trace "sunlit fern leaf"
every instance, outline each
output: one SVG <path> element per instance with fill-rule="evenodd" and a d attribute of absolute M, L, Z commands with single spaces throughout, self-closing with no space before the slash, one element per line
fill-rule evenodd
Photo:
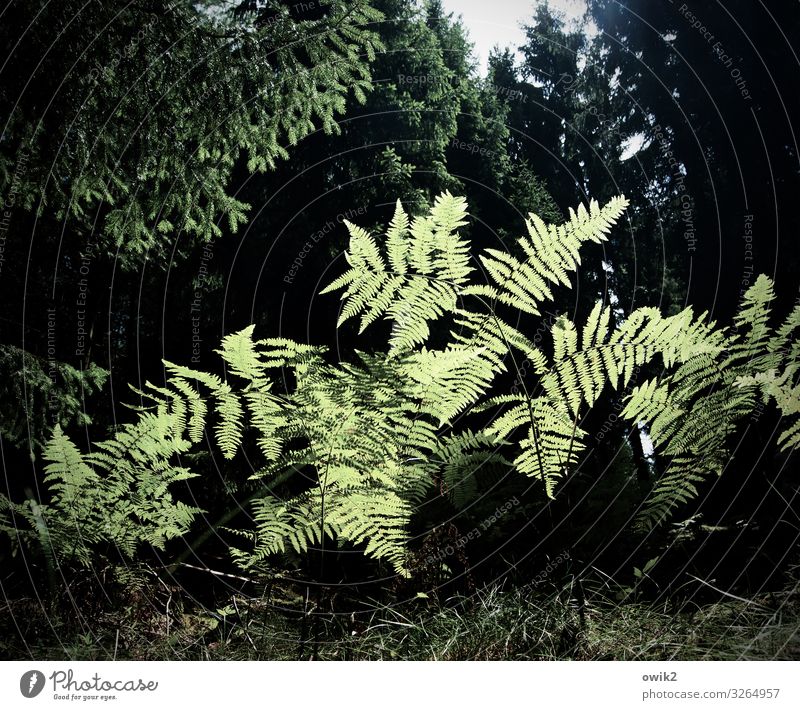
<path fill-rule="evenodd" d="M 663 415 L 668 405 L 669 399 L 668 385 L 660 385 L 657 378 L 644 381 L 641 385 L 636 386 L 627 397 L 626 405 L 622 412 L 622 416 L 636 422 L 650 422 Z M 651 428 L 650 436 L 658 439 L 657 435 L 653 433 Z M 679 414 L 683 416 L 683 411 L 679 409 Z"/>
<path fill-rule="evenodd" d="M 175 388 L 185 399 L 190 412 L 190 416 L 187 429 L 187 436 L 192 443 L 196 443 L 200 441 L 203 435 L 207 413 L 207 406 L 205 401 L 198 391 L 187 381 L 176 377 L 171 383 Z"/>
<path fill-rule="evenodd" d="M 484 393 L 495 374 L 495 370 L 483 356 L 482 350 L 478 348 L 468 349 L 455 347 L 442 351 L 429 351 L 424 349 L 408 358 L 404 369 L 409 381 L 417 384 L 411 391 L 412 395 L 420 400 L 422 410 L 436 418 L 440 425 L 447 423 L 473 403 Z"/>
<path fill-rule="evenodd" d="M 261 361 L 253 338 L 254 326 L 251 325 L 240 331 L 228 335 L 223 338 L 220 349 L 216 351 L 223 359 L 233 374 L 254 383 L 259 386 L 265 386 L 265 365 Z"/>
<path fill-rule="evenodd" d="M 610 320 L 611 310 L 608 306 L 604 307 L 602 302 L 598 301 L 593 308 L 583 328 L 581 340 L 581 346 L 582 350 L 587 350 L 592 346 L 604 343 L 608 334 L 608 329 Z"/>
<path fill-rule="evenodd" d="M 577 212 L 571 211 L 569 219 L 565 224 L 557 226 L 548 225 L 532 213 L 526 223 L 528 234 L 516 241 L 526 258 L 522 260 L 508 253 L 497 250 L 487 250 L 481 261 L 502 297 L 502 301 L 513 305 L 525 312 L 540 316 L 540 304 L 553 298 L 550 285 L 570 286 L 569 275 L 579 265 L 579 252 L 582 244 L 588 241 L 599 242 L 606 240 L 609 229 L 619 218 L 628 204 L 625 198 L 617 197 L 601 208 L 593 200 L 588 211 L 582 205 Z"/>
<path fill-rule="evenodd" d="M 778 436 L 777 444 L 784 450 L 793 449 L 800 445 L 800 419 L 796 419 Z"/>
<path fill-rule="evenodd" d="M 792 319 L 800 320 L 800 314 L 790 314 L 788 321 L 772 335 L 769 323 L 771 302 L 774 298 L 772 283 L 767 277 L 759 277 L 744 295 L 735 319 L 736 328 L 729 333 L 713 328 L 713 324 L 691 324 L 677 332 L 665 332 L 674 339 L 673 358 L 678 365 L 657 380 L 648 381 L 634 390 L 622 414 L 647 424 L 657 454 L 667 459 L 667 472 L 657 481 L 636 522 L 646 528 L 664 520 L 677 507 L 697 497 L 697 485 L 709 476 L 722 474 L 729 460 L 729 443 L 743 419 L 754 410 L 760 393 L 762 401 L 774 400 L 783 414 L 788 414 L 799 392 L 781 387 L 792 378 L 780 379 L 776 368 L 796 326 Z M 796 362 L 796 353 L 785 361 L 790 368 Z"/>
<path fill-rule="evenodd" d="M 399 200 L 397 200 L 394 215 L 386 235 L 386 245 L 388 262 L 393 272 L 399 276 L 405 275 L 408 267 L 408 242 L 407 238 L 409 227 L 409 219 Z"/>
<path fill-rule="evenodd" d="M 45 452 L 46 467 L 43 481 L 48 484 L 53 494 L 53 504 L 68 510 L 74 506 L 85 505 L 84 497 L 87 491 L 94 489 L 99 483 L 99 478 L 96 472 L 84 462 L 83 457 L 78 449 L 57 424 Z"/>
<path fill-rule="evenodd" d="M 456 231 L 466 223 L 466 204 L 464 199 L 446 193 L 437 197 L 428 216 L 415 216 L 410 222 L 399 204 L 384 241 L 386 258 L 373 237 L 362 228 L 349 224 L 350 244 L 346 257 L 350 268 L 321 293 L 345 288 L 342 298 L 344 303 L 338 324 L 356 316 L 361 316 L 361 332 L 378 318 L 387 317 L 394 323 L 390 343 L 392 352 L 404 352 L 427 341 L 430 334 L 429 324 L 456 307 L 458 291 L 465 285 L 472 270 L 469 264 L 469 244 Z"/>
<path fill-rule="evenodd" d="M 742 345 L 746 348 L 748 353 L 757 351 L 762 343 L 769 337 L 770 331 L 768 323 L 770 314 L 770 304 L 775 297 L 772 281 L 764 274 L 758 276 L 756 282 L 745 293 L 734 321 L 737 327 L 747 329 L 747 335 L 743 340 Z"/>

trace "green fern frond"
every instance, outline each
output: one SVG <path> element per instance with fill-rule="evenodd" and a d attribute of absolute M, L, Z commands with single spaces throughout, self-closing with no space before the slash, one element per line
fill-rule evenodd
<path fill-rule="evenodd" d="M 123 424 L 111 439 L 95 443 L 92 452 L 83 455 L 57 425 L 43 453 L 47 462 L 43 480 L 50 493 L 50 504 L 46 506 L 30 501 L 13 507 L 35 530 L 46 554 L 56 559 L 73 559 L 88 565 L 93 557 L 93 548 L 100 542 L 112 543 L 122 555 L 132 559 L 141 543 L 163 548 L 165 542 L 186 532 L 200 510 L 173 499 L 171 486 L 195 476 L 189 470 L 170 463 L 175 456 L 188 450 L 191 442 L 183 438 L 186 410 L 179 393 L 166 397 L 159 388 L 151 388 L 160 402 L 154 411 L 140 410 L 136 424 Z"/>
<path fill-rule="evenodd" d="M 675 458 L 671 462 L 669 467 L 665 473 L 657 482 L 644 505 L 636 517 L 636 526 L 641 529 L 648 530 L 664 523 L 675 509 L 688 503 L 699 495 L 697 486 L 710 474 L 715 472 L 698 467 L 698 462 L 693 458 Z"/>
<path fill-rule="evenodd" d="M 471 272 L 468 243 L 457 234 L 457 230 L 466 223 L 466 204 L 464 199 L 445 193 L 437 198 L 428 216 L 414 218 L 410 223 L 399 202 L 385 239 L 386 259 L 374 238 L 364 229 L 348 223 L 350 243 L 346 257 L 350 268 L 321 293 L 346 288 L 342 296 L 344 304 L 339 320 L 339 326 L 352 317 L 361 316 L 360 333 L 378 319 L 385 317 L 393 321 L 393 330 L 390 343 L 392 352 L 404 352 L 427 341 L 430 334 L 429 324 L 456 307 L 458 293 Z"/>
<path fill-rule="evenodd" d="M 793 331 L 800 322 L 800 314 L 791 313 L 786 323 L 772 336 L 769 324 L 770 303 L 774 298 L 773 282 L 761 275 L 745 294 L 734 321 L 735 328 L 732 334 L 713 328 L 711 324 L 696 324 L 680 333 L 666 333 L 675 339 L 674 355 L 678 358 L 678 367 L 657 380 L 648 381 L 636 388 L 629 398 L 623 414 L 647 425 L 656 451 L 670 462 L 667 473 L 657 483 L 638 518 L 637 524 L 648 527 L 664 519 L 676 507 L 696 497 L 698 484 L 709 476 L 722 474 L 728 460 L 728 443 L 743 418 L 754 410 L 759 392 L 764 400 L 773 399 L 784 414 L 794 414 L 800 411 L 796 405 L 800 391 L 783 385 L 791 382 L 791 374 L 785 380 L 775 374 L 781 361 L 780 350 L 785 352 Z M 793 437 L 790 433 L 778 443 L 786 443 Z M 796 353 L 787 363 L 796 362 Z M 695 342 L 687 344 L 687 334 Z"/>
<path fill-rule="evenodd" d="M 588 210 L 582 205 L 577 212 L 570 210 L 569 221 L 559 226 L 548 225 L 532 213 L 526 223 L 528 235 L 516 240 L 526 258 L 522 260 L 508 253 L 492 249 L 488 250 L 481 260 L 503 301 L 525 312 L 540 316 L 539 304 L 553 299 L 550 285 L 570 286 L 569 275 L 580 263 L 579 251 L 586 241 L 598 242 L 606 241 L 608 231 L 623 213 L 628 203 L 624 197 L 616 197 L 602 208 L 593 200 Z"/>

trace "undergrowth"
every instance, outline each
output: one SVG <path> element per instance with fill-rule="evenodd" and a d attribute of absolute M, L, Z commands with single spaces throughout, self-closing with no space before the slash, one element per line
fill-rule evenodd
<path fill-rule="evenodd" d="M 19 600 L 5 606 L 0 617 L 5 619 L 0 649 L 0 657 L 63 660 L 524 660 L 771 660 L 800 658 L 800 581 L 777 593 L 764 593 L 748 599 L 726 596 L 709 603 L 618 599 L 624 588 L 587 589 L 584 603 L 579 603 L 571 585 L 546 592 L 529 585 L 506 590 L 502 585 L 487 586 L 469 595 L 440 600 L 422 595 L 401 603 L 365 605 L 354 611 L 320 612 L 302 596 L 282 590 L 258 597 L 234 594 L 225 608 L 210 611 L 188 601 L 167 585 L 128 601 L 126 608 L 114 611 L 97 609 L 77 620 L 48 616 L 34 600 Z"/>

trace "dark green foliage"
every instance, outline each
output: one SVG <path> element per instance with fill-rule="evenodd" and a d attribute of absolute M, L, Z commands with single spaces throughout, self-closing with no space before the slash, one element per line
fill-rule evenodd
<path fill-rule="evenodd" d="M 44 359 L 11 345 L 0 345 L 0 399 L 4 404 L 4 416 L 0 417 L 0 434 L 6 441 L 29 451 L 32 456 L 36 456 L 56 424 L 64 427 L 89 424 L 92 420 L 86 410 L 85 399 L 102 387 L 109 373 L 93 363 L 84 370 L 79 370 L 54 358 Z"/>
<path fill-rule="evenodd" d="M 149 357 L 139 349 L 157 343 L 156 305 L 167 271 L 179 293 L 210 292 L 218 279 L 191 262 L 222 234 L 235 232 L 247 218 L 249 206 L 239 192 L 244 175 L 273 170 L 296 144 L 316 131 L 335 133 L 347 99 L 363 102 L 370 87 L 369 65 L 380 45 L 373 28 L 381 16 L 365 2 L 327 2 L 302 8 L 293 2 L 189 2 L 185 0 L 145 0 L 141 2 L 24 1 L 8 3 L 1 14 L 0 43 L 5 49 L 0 66 L 0 203 L 0 296 L 5 307 L 0 342 L 0 432 L 14 457 L 37 449 L 54 425 L 87 424 L 84 403 L 108 370 L 126 381 L 134 378 L 131 361 Z M 104 426 L 114 419 L 107 409 L 90 402 L 89 407 Z M 179 263 L 189 276 L 176 276 Z"/>
<path fill-rule="evenodd" d="M 3 69 L 0 102 L 11 109 L 0 155 L 0 193 L 7 194 L 13 184 L 17 207 L 50 214 L 88 232 L 98 232 L 102 249 L 115 250 L 125 266 L 138 263 L 143 255 L 166 257 L 177 234 L 206 241 L 220 234 L 222 219 L 232 232 L 244 221 L 247 207 L 230 189 L 229 182 L 241 155 L 251 172 L 273 168 L 291 147 L 318 126 L 329 132 L 336 130 L 336 115 L 343 112 L 348 93 L 363 101 L 369 85 L 368 63 L 379 45 L 368 25 L 380 16 L 364 2 L 327 2 L 324 13 L 294 13 L 290 2 L 196 3 L 149 0 L 142 3 L 14 2 L 3 15 L 0 44 L 14 48 Z M 66 77 L 46 69 L 50 62 L 69 69 Z M 25 168 L 14 170 L 22 155 Z"/>

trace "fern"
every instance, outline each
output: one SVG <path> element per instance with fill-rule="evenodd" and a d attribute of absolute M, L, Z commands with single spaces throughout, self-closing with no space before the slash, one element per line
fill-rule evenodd
<path fill-rule="evenodd" d="M 133 559 L 140 543 L 163 549 L 167 540 L 180 536 L 188 530 L 199 510 L 173 498 L 170 489 L 174 484 L 195 477 L 188 469 L 171 463 L 177 455 L 188 450 L 191 442 L 182 438 L 185 418 L 180 404 L 165 405 L 156 392 L 156 411 L 141 411 L 137 423 L 122 425 L 112 439 L 96 443 L 93 451 L 83 455 L 57 425 L 44 451 L 45 467 L 44 481 L 50 493 L 50 502 L 44 505 L 32 500 L 17 505 L 3 498 L 4 506 L 21 538 L 29 541 L 38 540 L 46 555 L 58 561 L 75 560 L 84 565 L 89 564 L 101 543 L 113 545 L 124 558 Z M 15 520 L 16 516 L 27 524 L 27 530 Z"/>
<path fill-rule="evenodd" d="M 348 269 L 324 291 L 343 290 L 339 325 L 358 317 L 362 332 L 381 318 L 392 322 L 387 352 L 358 352 L 355 363 L 330 363 L 325 349 L 284 339 L 255 340 L 253 325 L 224 338 L 219 349 L 224 377 L 165 362 L 166 383 L 143 388 L 135 424 L 127 424 L 83 455 L 58 428 L 46 448 L 48 501 L 15 505 L 0 497 L 0 525 L 10 533 L 17 515 L 28 521 L 28 538 L 87 562 L 98 543 L 111 542 L 130 557 L 141 543 L 158 546 L 186 531 L 198 511 L 172 499 L 172 486 L 194 475 L 177 460 L 205 437 L 231 460 L 241 448 L 257 447 L 256 470 L 247 483 L 252 509 L 251 526 L 232 530 L 239 542 L 231 554 L 246 569 L 273 555 L 303 554 L 332 544 L 353 546 L 406 576 L 410 521 L 416 507 L 436 488 L 457 508 L 467 507 L 479 493 L 478 471 L 510 467 L 540 483 L 543 495 L 555 498 L 564 479 L 580 467 L 587 453 L 586 414 L 613 390 L 626 392 L 622 415 L 636 426 L 646 426 L 666 469 L 642 507 L 637 523 L 649 528 L 698 495 L 702 481 L 723 471 L 729 458 L 727 442 L 741 420 L 760 401 L 773 401 L 788 421 L 778 441 L 787 450 L 800 444 L 799 359 L 800 306 L 775 330 L 770 329 L 772 282 L 761 276 L 746 294 L 730 333 L 688 309 L 666 318 L 653 308 L 640 308 L 624 317 L 599 301 L 581 324 L 560 316 L 553 321 L 543 344 L 511 324 L 539 314 L 557 286 L 568 286 L 585 242 L 602 242 L 627 205 L 624 197 L 572 211 L 565 225 L 553 226 L 530 214 L 515 256 L 491 249 L 480 257 L 487 280 L 480 282 L 470 261 L 469 243 L 459 233 L 466 224 L 466 202 L 445 192 L 426 215 L 409 218 L 399 202 L 385 235 L 378 237 L 349 222 Z M 509 372 L 516 377 L 512 392 L 495 392 L 498 374 Z M 491 422 L 476 429 L 461 420 L 478 412 L 491 413 Z M 645 367 L 658 374 L 634 383 L 634 377 Z M 441 348 L 429 343 L 433 327 L 442 341 Z"/>
<path fill-rule="evenodd" d="M 470 273 L 468 242 L 458 236 L 456 230 L 465 225 L 466 201 L 446 193 L 437 197 L 430 216 L 416 217 L 410 222 L 399 202 L 385 239 L 385 249 L 381 249 L 373 236 L 361 228 L 346 222 L 350 237 L 350 247 L 346 258 L 351 268 L 321 292 L 324 293 L 347 287 L 342 297 L 344 304 L 338 325 L 355 316 L 360 316 L 360 332 L 379 318 L 388 317 L 394 324 L 389 348 L 392 354 L 411 350 L 414 346 L 424 343 L 430 335 L 429 323 L 455 309 L 458 296 Z"/>
<path fill-rule="evenodd" d="M 633 390 L 623 412 L 624 416 L 647 425 L 656 450 L 668 461 L 665 472 L 657 482 L 638 517 L 638 524 L 648 529 L 665 520 L 675 508 L 698 496 L 697 485 L 709 477 L 722 474 L 729 459 L 728 441 L 742 419 L 754 411 L 760 389 L 764 402 L 773 399 L 786 417 L 800 413 L 799 392 L 792 380 L 797 368 L 798 348 L 790 346 L 792 335 L 800 322 L 800 314 L 796 308 L 775 335 L 771 336 L 769 303 L 774 299 L 772 282 L 762 274 L 744 295 L 730 333 L 716 329 L 713 324 L 696 323 L 692 332 L 698 337 L 694 357 L 660 378 L 647 381 Z M 777 443 L 791 446 L 793 427 L 791 423 Z M 777 376 L 777 368 L 782 365 L 786 368 Z"/>
<path fill-rule="evenodd" d="M 477 499 L 479 490 L 478 474 L 481 470 L 499 465 L 505 468 L 512 467 L 511 463 L 498 454 L 494 438 L 468 429 L 457 434 L 451 434 L 443 437 L 433 453 L 435 458 L 442 464 L 440 485 L 443 492 L 457 509 L 462 509 Z"/>
<path fill-rule="evenodd" d="M 795 305 L 783 323 L 768 340 L 765 350 L 757 362 L 760 366 L 755 374 L 742 375 L 735 382 L 740 387 L 757 387 L 764 405 L 773 400 L 783 416 L 788 420 L 776 441 L 782 450 L 794 450 L 800 443 L 800 414 L 800 340 L 797 335 L 800 328 L 800 305 Z M 762 334 L 766 333 L 767 325 L 761 312 L 756 311 L 757 327 Z M 768 291 L 766 298 L 772 296 Z"/>
<path fill-rule="evenodd" d="M 530 214 L 526 224 L 528 234 L 516 242 L 526 257 L 523 261 L 511 254 L 494 249 L 487 250 L 481 261 L 495 285 L 473 286 L 467 292 L 480 295 L 534 315 L 540 315 L 539 307 L 542 302 L 553 300 L 552 285 L 570 286 L 569 275 L 580 263 L 579 251 L 586 241 L 598 243 L 605 241 L 610 228 L 622 214 L 628 203 L 624 197 L 616 197 L 601 209 L 597 202 L 591 201 L 588 211 L 582 204 L 577 211 L 570 210 L 568 222 L 558 226 L 545 224 L 537 215 Z"/>

